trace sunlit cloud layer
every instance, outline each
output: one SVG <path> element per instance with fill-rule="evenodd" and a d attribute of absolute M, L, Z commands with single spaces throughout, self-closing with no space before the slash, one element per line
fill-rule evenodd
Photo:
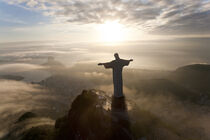
<path fill-rule="evenodd" d="M 10 43 L 0 44 L 0 72 L 5 74 L 9 72 L 13 72 L 14 74 L 17 70 L 28 71 L 32 71 L 33 75 L 35 70 L 36 71 L 44 69 L 36 64 L 44 64 L 48 61 L 48 57 L 53 56 L 57 62 L 58 61 L 67 66 L 71 66 L 77 63 L 94 63 L 95 67 L 99 62 L 107 62 L 114 59 L 113 53 L 118 52 L 121 58 L 126 59 L 135 59 L 128 68 L 159 69 L 175 69 L 178 67 L 189 64 L 198 63 L 210 63 L 209 46 L 210 42 L 209 38 L 184 38 L 180 39 L 161 41 L 143 41 L 123 43 L 119 43 L 115 45 L 106 44 L 102 43 L 73 43 L 49 42 L 28 42 Z"/>
<path fill-rule="evenodd" d="M 42 12 L 46 16 L 50 16 L 54 18 L 54 22 L 87 24 L 91 23 L 98 24 L 103 23 L 108 20 L 116 20 L 123 24 L 135 26 L 141 30 L 145 30 L 151 33 L 162 34 L 209 34 L 210 30 L 210 4 L 209 0 L 169 0 L 93 0 L 95 1 L 89 0 L 28 0 L 12 0 L 8 1 L 4 1 L 10 4 L 17 5 L 30 10 L 37 10 Z"/>

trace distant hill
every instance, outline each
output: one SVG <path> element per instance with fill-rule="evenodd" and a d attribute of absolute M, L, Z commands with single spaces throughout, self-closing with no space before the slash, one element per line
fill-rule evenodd
<path fill-rule="evenodd" d="M 210 72 L 210 65 L 204 64 L 192 64 L 194 65 L 189 65 L 178 68 L 176 71 L 191 71 L 191 70 L 196 71 L 199 72 L 197 71 L 202 72 L 206 72 L 204 71 L 209 72 Z"/>
<path fill-rule="evenodd" d="M 193 64 L 195 65 L 190 65 L 178 68 L 178 69 L 173 72 L 172 73 L 169 78 L 177 83 L 178 83 L 189 89 L 199 92 L 207 94 L 210 94 L 210 65 L 200 64 Z"/>
<path fill-rule="evenodd" d="M 23 76 L 9 75 L 0 75 L 0 79 L 13 80 L 20 81 L 24 79 L 24 77 Z"/>
<path fill-rule="evenodd" d="M 58 61 L 56 61 L 54 57 L 48 57 L 48 59 L 46 63 L 42 64 L 42 65 L 46 66 L 55 67 L 64 67 L 64 65 Z"/>

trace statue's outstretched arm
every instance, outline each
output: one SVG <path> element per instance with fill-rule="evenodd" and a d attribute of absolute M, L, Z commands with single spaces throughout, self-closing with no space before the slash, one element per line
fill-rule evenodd
<path fill-rule="evenodd" d="M 112 63 L 110 62 L 106 62 L 108 63 L 98 63 L 99 67 L 100 65 L 104 65 L 105 68 L 112 68 Z"/>
<path fill-rule="evenodd" d="M 99 66 L 105 64 L 103 63 L 98 63 Z"/>
<path fill-rule="evenodd" d="M 129 59 L 131 60 L 123 60 L 123 66 L 128 66 L 131 61 L 133 61 L 133 59 Z"/>

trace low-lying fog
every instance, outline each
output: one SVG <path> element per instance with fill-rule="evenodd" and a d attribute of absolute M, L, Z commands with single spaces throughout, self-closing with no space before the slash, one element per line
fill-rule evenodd
<path fill-rule="evenodd" d="M 168 121 L 186 133 L 186 137 L 193 134 L 196 138 L 205 139 L 209 138 L 210 127 L 209 106 L 202 106 L 186 101 L 179 100 L 174 93 L 170 94 L 164 92 L 173 92 L 169 90 L 164 91 L 164 88 L 156 91 L 159 87 L 157 84 L 166 82 L 166 86 L 168 86 L 168 78 L 173 70 L 181 66 L 194 63 L 210 63 L 210 58 L 208 45 L 210 39 L 192 39 L 184 40 L 179 39 L 170 41 L 136 42 L 130 42 L 123 44 L 107 45 L 95 44 L 72 44 L 57 42 L 36 42 L 8 43 L 0 44 L 0 123 L 0 138 L 6 134 L 10 124 L 13 124 L 21 114 L 27 111 L 35 112 L 45 117 L 55 119 L 65 114 L 68 110 L 73 99 L 84 89 L 90 89 L 94 88 L 106 91 L 110 96 L 112 93 L 112 79 L 111 70 L 106 70 L 102 67 L 97 66 L 97 63 L 110 61 L 114 58 L 113 53 L 118 52 L 123 59 L 134 59 L 130 66 L 124 69 L 124 91 L 127 98 L 143 109 L 151 112 L 165 121 Z M 18 81 L 15 77 L 11 78 L 1 78 L 4 75 L 10 75 L 21 76 L 24 78 Z M 167 79 L 166 81 L 160 79 Z"/>

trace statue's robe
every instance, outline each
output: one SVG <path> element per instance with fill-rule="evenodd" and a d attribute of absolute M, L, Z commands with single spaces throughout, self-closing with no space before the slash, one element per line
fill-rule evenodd
<path fill-rule="evenodd" d="M 113 76 L 114 90 L 114 96 L 117 97 L 123 97 L 123 84 L 122 71 L 124 66 L 128 66 L 130 62 L 129 60 L 118 59 L 107 63 L 103 63 L 105 68 L 112 68 L 113 72 Z"/>

